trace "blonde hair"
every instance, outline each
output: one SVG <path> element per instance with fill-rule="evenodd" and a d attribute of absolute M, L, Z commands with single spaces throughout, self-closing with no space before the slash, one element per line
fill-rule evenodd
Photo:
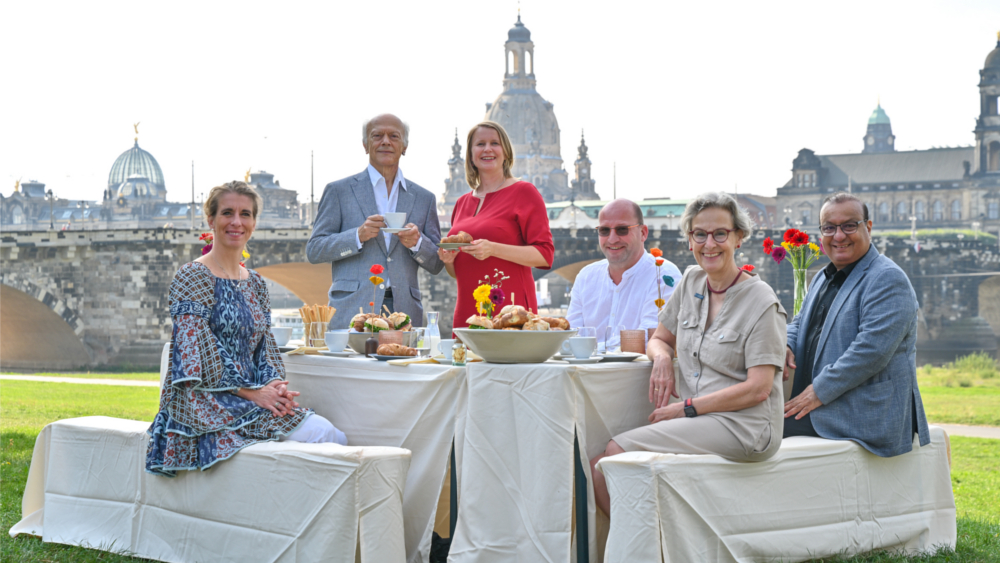
<path fill-rule="evenodd" d="M 472 144 L 473 136 L 479 128 L 489 128 L 495 130 L 498 134 L 504 153 L 503 167 L 504 179 L 512 178 L 512 169 L 514 161 L 514 151 L 508 135 L 502 126 L 498 123 L 491 121 L 483 121 L 471 128 L 467 137 L 467 145 L 465 165 L 467 182 L 471 189 L 479 188 L 480 182 L 479 172 L 472 162 Z"/>
<path fill-rule="evenodd" d="M 205 220 L 212 218 L 218 213 L 219 201 L 224 194 L 233 193 L 249 197 L 252 202 L 252 208 L 254 220 L 258 218 L 260 212 L 263 205 L 262 199 L 255 189 L 243 181 L 231 181 L 219 186 L 212 188 L 203 206 L 203 211 Z"/>

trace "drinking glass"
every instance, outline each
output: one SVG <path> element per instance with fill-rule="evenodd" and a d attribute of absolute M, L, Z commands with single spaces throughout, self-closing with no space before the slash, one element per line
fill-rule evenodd
<path fill-rule="evenodd" d="M 604 346 L 604 353 L 612 353 L 620 344 L 620 333 L 627 328 L 623 325 L 617 325 L 615 326 L 606 326 L 604 333 L 604 342 L 599 344 L 598 348 L 600 349 L 602 343 Z"/>
<path fill-rule="evenodd" d="M 639 329 L 637 330 L 623 330 L 620 332 L 621 352 L 628 352 L 632 353 L 645 354 L 646 334 L 646 330 Z"/>

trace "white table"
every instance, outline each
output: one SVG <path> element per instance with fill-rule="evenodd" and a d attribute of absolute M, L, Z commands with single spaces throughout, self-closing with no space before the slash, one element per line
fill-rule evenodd
<path fill-rule="evenodd" d="M 362 357 L 339 358 L 308 355 L 283 356 L 290 389 L 301 392 L 300 405 L 313 409 L 345 433 L 351 446 L 391 446 L 410 449 L 412 457 L 403 497 L 405 544 L 408 563 L 427 563 L 429 557 L 438 499 L 446 476 L 448 461 L 454 436 L 456 413 L 465 396 L 466 369 L 434 364 L 395 366 Z"/>
<path fill-rule="evenodd" d="M 583 364 L 550 363 L 506 365 L 480 363 L 468 365 L 468 400 L 460 409 L 456 437 L 456 455 L 458 463 L 458 522 L 448 558 L 453 563 L 546 561 L 573 562 L 576 549 L 573 525 L 575 440 L 578 436 L 581 447 L 576 459 L 582 463 L 586 490 L 589 561 L 598 562 L 595 506 L 588 459 L 602 452 L 613 435 L 647 424 L 653 405 L 647 401 L 651 362 Z"/>

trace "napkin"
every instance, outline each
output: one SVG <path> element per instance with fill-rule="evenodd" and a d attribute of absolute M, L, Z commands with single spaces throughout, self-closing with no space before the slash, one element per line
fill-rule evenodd
<path fill-rule="evenodd" d="M 327 346 L 319 347 L 312 347 L 302 346 L 293 350 L 286 353 L 289 355 L 319 355 L 319 352 L 328 350 Z"/>
<path fill-rule="evenodd" d="M 389 360 L 385 362 L 392 365 L 405 366 L 413 364 L 439 364 L 434 358 L 428 357 L 413 357 L 411 358 L 402 359 L 396 360 Z"/>

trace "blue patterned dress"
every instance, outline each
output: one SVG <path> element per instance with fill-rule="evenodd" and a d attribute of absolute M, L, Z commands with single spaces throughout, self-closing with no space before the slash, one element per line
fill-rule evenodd
<path fill-rule="evenodd" d="M 203 263 L 191 262 L 179 268 L 170 287 L 169 300 L 173 328 L 170 366 L 162 389 L 159 410 L 149 430 L 150 438 L 147 450 L 146 471 L 173 478 L 179 470 L 207 469 L 218 461 L 227 459 L 243 448 L 256 443 L 275 440 L 296 430 L 313 411 L 295 408 L 295 413 L 280 417 L 233 393 L 239 388 L 258 389 L 277 379 L 284 380 L 284 367 L 270 329 L 270 303 L 265 283 L 259 274 L 249 270 L 249 278 L 238 287 L 235 281 L 218 278 Z"/>

